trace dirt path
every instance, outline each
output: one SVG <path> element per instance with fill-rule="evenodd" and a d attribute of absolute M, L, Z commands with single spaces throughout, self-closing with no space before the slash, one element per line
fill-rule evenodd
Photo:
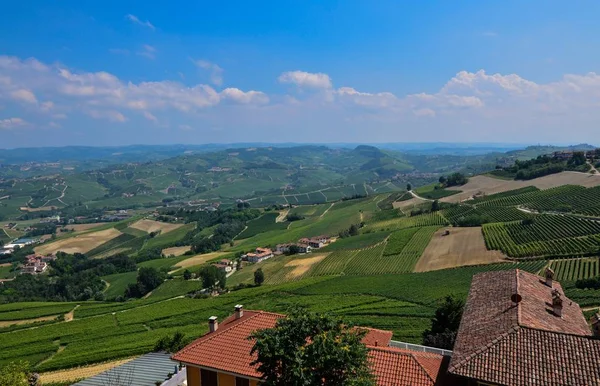
<path fill-rule="evenodd" d="M 408 192 L 415 198 L 424 201 L 430 202 L 435 201 L 430 199 L 424 198 L 418 195 L 413 191 L 412 190 Z"/>
<path fill-rule="evenodd" d="M 329 208 L 326 209 L 320 216 L 320 218 L 324 217 L 327 212 L 333 207 L 335 203 L 332 203 Z"/>
<path fill-rule="evenodd" d="M 281 212 L 280 213 L 278 217 L 277 217 L 275 222 L 278 223 L 284 222 L 289 212 L 289 209 L 286 209 Z"/>
<path fill-rule="evenodd" d="M 73 310 L 72 310 L 64 315 L 64 321 L 67 322 L 71 322 L 74 318 L 74 313 L 77 308 L 81 306 L 80 305 L 76 305 Z"/>
<path fill-rule="evenodd" d="M 506 261 L 505 257 L 501 252 L 495 251 L 488 251 L 485 244 L 482 232 L 480 227 L 475 227 L 471 228 L 445 228 L 441 229 L 434 234 L 432 238 L 415 267 L 415 272 L 423 272 L 463 266 L 496 263 Z M 450 230 L 450 234 L 443 236 L 446 230 Z"/>
<path fill-rule="evenodd" d="M 598 175 L 598 171 L 594 165 L 590 162 L 588 162 L 586 163 L 590 166 L 590 170 L 589 173 L 593 174 Z"/>

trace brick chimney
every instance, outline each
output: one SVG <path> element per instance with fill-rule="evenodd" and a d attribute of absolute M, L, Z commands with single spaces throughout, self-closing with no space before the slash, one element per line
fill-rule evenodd
<path fill-rule="evenodd" d="M 209 319 L 209 332 L 214 332 L 218 330 L 218 317 L 216 316 L 211 316 Z"/>
<path fill-rule="evenodd" d="M 556 289 L 552 291 L 552 297 L 553 313 L 557 316 L 562 318 L 563 300 L 558 290 L 556 290 Z"/>
<path fill-rule="evenodd" d="M 553 284 L 554 275 L 554 271 L 549 267 L 548 266 L 545 270 L 545 275 L 546 285 L 552 288 Z"/>
<path fill-rule="evenodd" d="M 235 306 L 235 319 L 240 319 L 243 315 L 243 305 L 238 304 L 238 305 Z"/>
<path fill-rule="evenodd" d="M 593 335 L 596 337 L 600 337 L 600 313 L 596 313 L 596 314 L 592 316 L 591 321 Z"/>

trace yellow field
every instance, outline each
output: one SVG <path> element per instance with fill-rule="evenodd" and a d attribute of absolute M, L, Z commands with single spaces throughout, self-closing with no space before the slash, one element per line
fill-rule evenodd
<path fill-rule="evenodd" d="M 480 227 L 473 227 L 471 228 L 449 228 L 441 229 L 435 233 L 415 267 L 415 272 L 422 272 L 463 266 L 485 264 L 501 262 L 505 261 L 505 257 L 500 251 L 488 251 L 485 244 L 482 232 Z M 449 235 L 443 236 L 446 229 L 450 231 Z"/>
<path fill-rule="evenodd" d="M 301 276 L 308 272 L 310 268 L 319 263 L 326 257 L 329 255 L 327 254 L 323 254 L 321 255 L 313 256 L 309 258 L 296 259 L 289 262 L 284 266 L 289 267 L 294 267 L 294 269 L 288 273 L 287 273 L 286 277 L 290 279 L 296 278 Z"/>
<path fill-rule="evenodd" d="M 120 366 L 136 358 L 132 357 L 126 359 L 98 364 L 94 365 L 50 372 L 40 374 L 41 380 L 43 384 L 52 383 L 63 383 L 70 382 L 85 378 L 91 377 L 118 366 Z"/>
<path fill-rule="evenodd" d="M 106 225 L 106 223 L 90 223 L 88 224 L 77 224 L 67 225 L 66 228 L 69 229 L 74 229 L 74 231 L 78 233 L 81 232 L 89 230 L 102 225 Z"/>
<path fill-rule="evenodd" d="M 48 321 L 54 320 L 61 315 L 52 315 L 54 316 L 49 316 L 31 319 L 19 320 L 4 321 L 0 321 L 0 328 L 7 327 L 14 325 L 20 325 L 33 323 L 37 322 Z"/>
<path fill-rule="evenodd" d="M 19 209 L 22 211 L 30 212 L 45 211 L 55 210 L 59 208 L 55 206 L 46 206 L 44 207 L 33 208 L 27 207 L 20 207 Z"/>
<path fill-rule="evenodd" d="M 53 254 L 59 251 L 71 254 L 76 253 L 85 253 L 110 240 L 122 234 L 114 228 L 109 228 L 111 229 L 88 233 L 73 237 L 45 244 L 35 248 L 35 252 L 39 254 Z"/>
<path fill-rule="evenodd" d="M 138 221 L 131 225 L 131 227 L 148 233 L 154 232 L 161 231 L 162 234 L 167 233 L 176 229 L 184 225 L 182 224 L 173 224 L 160 222 L 152 220 L 143 219 Z"/>
<path fill-rule="evenodd" d="M 215 252 L 211 253 L 193 256 L 180 262 L 176 264 L 177 269 L 169 273 L 174 272 L 179 269 L 188 268 L 200 265 L 205 263 L 213 259 L 226 255 L 226 253 L 222 252 Z"/>
<path fill-rule="evenodd" d="M 455 203 L 470 199 L 473 195 L 483 194 L 488 195 L 518 189 L 529 186 L 534 186 L 540 189 L 547 189 L 564 185 L 578 185 L 586 187 L 591 187 L 600 186 L 600 175 L 596 175 L 576 172 L 564 172 L 546 176 L 531 180 L 525 181 L 503 180 L 481 175 L 470 178 L 468 183 L 462 186 L 447 188 L 450 190 L 460 190 L 461 193 L 451 196 L 443 198 L 439 201 Z"/>
<path fill-rule="evenodd" d="M 174 247 L 168 248 L 162 250 L 162 254 L 165 256 L 180 256 L 184 254 L 191 249 L 191 246 L 187 245 L 189 246 Z"/>

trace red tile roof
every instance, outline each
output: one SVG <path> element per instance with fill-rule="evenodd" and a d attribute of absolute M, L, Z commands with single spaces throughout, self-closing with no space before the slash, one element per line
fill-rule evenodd
<path fill-rule="evenodd" d="M 389 347 L 382 348 L 378 347 L 369 347 L 370 351 L 369 353 L 374 374 L 378 385 L 395 386 L 432 386 L 436 384 L 436 380 L 442 366 L 443 358 L 441 355 L 427 353 L 415 352 Z"/>
<path fill-rule="evenodd" d="M 560 283 L 554 282 L 551 290 L 539 276 L 518 270 L 482 273 L 474 276 L 448 370 L 451 374 L 493 383 L 510 385 L 589 384 L 600 384 L 600 341 L 594 340 L 579 306 L 564 296 Z M 552 310 L 552 289 L 558 290 L 563 298 L 562 317 L 555 316 Z M 518 304 L 513 303 L 510 297 L 518 293 L 522 299 Z"/>
<path fill-rule="evenodd" d="M 216 332 L 207 334 L 193 342 L 173 356 L 174 360 L 198 366 L 242 375 L 258 379 L 261 375 L 251 363 L 256 359 L 256 355 L 250 355 L 254 342 L 247 339 L 250 334 L 257 330 L 274 327 L 278 319 L 286 317 L 283 315 L 260 311 L 244 311 L 243 316 L 236 320 L 233 314 L 220 324 Z M 388 347 L 393 333 L 388 331 L 359 327 L 368 331 L 362 341 L 369 347 L 373 370 L 380 386 L 413 385 L 434 385 L 438 373 L 443 359 L 442 355 L 412 352 Z"/>

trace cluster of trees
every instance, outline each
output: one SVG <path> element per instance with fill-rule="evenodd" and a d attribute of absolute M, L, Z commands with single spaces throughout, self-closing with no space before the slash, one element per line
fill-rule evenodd
<path fill-rule="evenodd" d="M 92 259 L 82 254 L 77 253 L 72 255 L 59 252 L 56 260 L 50 262 L 50 271 L 48 275 L 19 275 L 12 281 L 5 283 L 0 292 L 0 298 L 7 302 L 30 301 L 57 301 L 104 300 L 105 283 L 101 280 L 101 276 L 132 271 L 136 269 L 135 261 L 126 255 L 120 254 L 104 259 Z"/>
<path fill-rule="evenodd" d="M 178 331 L 171 336 L 167 335 L 159 339 L 155 345 L 154 350 L 155 352 L 159 352 L 164 351 L 170 353 L 175 353 L 183 349 L 186 345 L 190 343 L 192 339 L 186 337 L 183 333 Z"/>
<path fill-rule="evenodd" d="M 240 221 L 232 221 L 223 224 L 219 224 L 215 229 L 211 237 L 203 237 L 198 240 L 196 240 L 192 243 L 191 250 L 195 253 L 207 253 L 220 250 L 221 245 L 232 242 L 234 237 L 244 230 L 245 227 L 245 223 Z"/>
<path fill-rule="evenodd" d="M 345 196 L 340 200 L 345 201 L 359 199 L 365 198 L 368 196 L 365 194 L 355 194 L 351 196 Z"/>
<path fill-rule="evenodd" d="M 423 345 L 443 349 L 452 350 L 455 342 L 456 337 L 459 327 L 464 307 L 464 301 L 451 296 L 447 296 L 442 304 L 438 307 L 432 320 L 432 326 L 423 332 Z"/>
<path fill-rule="evenodd" d="M 226 273 L 213 265 L 208 265 L 201 268 L 198 273 L 198 276 L 202 282 L 203 288 L 212 290 L 221 289 L 225 289 L 226 285 Z"/>
<path fill-rule="evenodd" d="M 344 238 L 351 237 L 359 235 L 359 230 L 364 224 L 362 223 L 360 224 L 353 224 L 346 230 L 340 231 L 339 236 L 340 238 Z"/>
<path fill-rule="evenodd" d="M 48 234 L 56 234 L 57 227 L 56 224 L 52 223 L 39 223 L 31 226 L 32 229 L 28 232 L 26 233 L 25 237 L 33 237 L 40 236 Z"/>
<path fill-rule="evenodd" d="M 494 219 L 487 215 L 478 213 L 473 213 L 465 216 L 462 216 L 455 221 L 453 225 L 460 227 L 477 227 L 489 223 L 494 222 Z"/>
<path fill-rule="evenodd" d="M 562 159 L 547 155 L 542 155 L 530 160 L 523 161 L 519 160 L 515 161 L 515 164 L 509 167 L 500 168 L 505 172 L 514 175 L 516 180 L 528 180 L 562 172 L 566 170 L 574 170 L 585 171 L 587 160 L 584 152 L 574 152 L 571 158 L 566 161 Z"/>
<path fill-rule="evenodd" d="M 298 213 L 290 213 L 286 216 L 286 220 L 289 222 L 297 221 L 305 219 L 306 218 Z"/>
<path fill-rule="evenodd" d="M 464 174 L 456 172 L 448 176 L 441 176 L 439 179 L 439 183 L 440 183 L 442 187 L 448 187 L 466 185 L 464 184 L 468 183 L 468 179 Z"/>
<path fill-rule="evenodd" d="M 125 298 L 140 298 L 146 295 L 162 284 L 167 279 L 167 272 L 151 267 L 143 267 L 138 270 L 138 273 L 136 283 L 130 283 L 125 291 Z"/>

